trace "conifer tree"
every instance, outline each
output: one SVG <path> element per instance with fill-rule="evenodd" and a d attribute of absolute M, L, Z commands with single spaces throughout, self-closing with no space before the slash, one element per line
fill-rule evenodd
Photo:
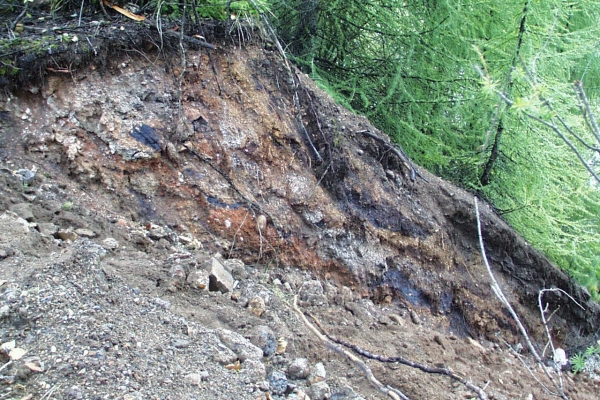
<path fill-rule="evenodd" d="M 525 238 L 538 247 L 590 288 L 597 298 L 600 285 L 600 190 L 590 180 L 590 168 L 600 174 L 600 155 L 590 144 L 599 145 L 583 115 L 572 82 L 581 81 L 593 113 L 600 89 L 600 65 L 598 54 L 600 2 L 569 3 L 522 0 L 475 2 L 451 0 L 430 0 L 425 2 L 389 0 L 338 0 L 328 1 L 274 0 L 271 5 L 280 32 L 301 67 L 345 105 L 363 114 L 400 144 L 415 161 L 436 173 L 486 197 Z M 550 122 L 559 124 L 560 117 L 581 140 L 570 135 L 571 146 L 550 127 Z M 305 14 L 310 8 L 310 25 Z"/>

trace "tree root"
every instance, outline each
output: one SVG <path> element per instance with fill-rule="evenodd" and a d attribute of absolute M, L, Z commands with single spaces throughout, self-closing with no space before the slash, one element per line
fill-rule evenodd
<path fill-rule="evenodd" d="M 488 398 L 483 389 L 475 385 L 465 378 L 456 373 L 447 367 L 432 367 L 412 361 L 400 356 L 392 357 L 381 356 L 381 355 L 371 353 L 353 344 L 337 338 L 327 333 L 315 316 L 309 314 L 315 323 L 324 333 L 329 340 L 350 349 L 359 354 L 367 358 L 379 361 L 385 363 L 399 363 L 410 367 L 415 368 L 427 373 L 447 375 L 447 376 L 464 384 L 467 388 L 476 393 L 481 400 L 487 400 Z"/>
<path fill-rule="evenodd" d="M 395 400 L 410 400 L 407 396 L 397 389 L 384 385 L 376 379 L 371 370 L 365 363 L 353 354 L 333 342 L 325 336 L 311 323 L 308 320 L 301 310 L 297 307 L 297 294 L 294 298 L 293 307 L 304 323 L 326 347 L 347 358 L 362 370 L 368 381 L 382 393 Z"/>
<path fill-rule="evenodd" d="M 529 349 L 534 358 L 556 390 L 556 392 L 552 392 L 534 376 L 534 377 L 542 386 L 546 390 L 552 395 L 567 400 L 570 398 L 565 394 L 560 373 L 560 369 L 557 369 L 558 377 L 558 383 L 552 376 L 549 369 L 547 368 L 538 352 L 534 346 L 520 318 L 504 294 L 493 273 L 489 264 L 485 250 L 477 197 L 474 198 L 475 213 L 477 225 L 477 231 L 482 258 L 485 267 L 491 280 L 491 286 L 492 290 L 503 306 L 507 309 L 520 330 Z M 547 328 L 545 317 L 541 305 L 541 296 L 539 300 L 542 311 L 542 317 L 545 327 Z M 527 368 L 529 372 L 533 375 L 531 370 Z"/>
<path fill-rule="evenodd" d="M 322 157 L 316 148 L 306 127 L 302 119 L 302 111 L 298 89 L 301 84 L 299 76 L 293 72 L 286 54 L 276 34 L 269 21 L 258 6 L 254 0 L 249 0 L 260 16 L 268 30 L 271 37 L 284 61 L 286 69 L 291 79 L 294 92 L 293 100 L 296 111 L 296 118 L 302 132 L 304 134 L 313 153 L 319 163 L 324 162 Z"/>

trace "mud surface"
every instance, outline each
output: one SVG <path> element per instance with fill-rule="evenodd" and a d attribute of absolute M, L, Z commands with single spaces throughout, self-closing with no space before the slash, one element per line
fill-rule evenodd
<path fill-rule="evenodd" d="M 360 132 L 384 136 L 365 120 L 340 108 L 307 77 L 288 70 L 272 43 L 249 29 L 211 28 L 205 38 L 216 50 L 187 48 L 185 55 L 156 51 L 157 33 L 139 26 L 108 42 L 86 30 L 95 48 L 123 48 L 87 57 L 68 71 L 48 66 L 51 58 L 43 58 L 41 80 L 20 78 L 7 85 L 0 112 L 0 293 L 1 340 L 27 350 L 25 358 L 6 365 L 0 378 L 4 398 L 171 398 L 301 398 L 384 398 L 351 362 L 323 346 L 291 307 L 294 297 L 333 335 L 379 355 L 404 357 L 427 365 L 448 366 L 498 399 L 548 398 L 506 344 L 519 349 L 524 343 L 513 321 L 494 296 L 478 249 L 473 196 L 417 167 L 417 175 L 384 144 Z M 584 306 L 583 311 L 563 295 L 548 294 L 543 298 L 554 313 L 549 325 L 556 346 L 575 351 L 597 340 L 600 311 L 587 294 L 507 226 L 486 204 L 481 207 L 486 250 L 496 277 L 540 349 L 546 344 L 536 299 L 541 288 L 561 288 Z M 388 365 L 371 360 L 366 362 L 383 384 L 394 386 L 413 399 L 461 399 L 475 397 L 465 386 L 448 378 L 430 375 L 396 363 Z M 565 387 L 571 398 L 597 399 L 597 382 L 565 374 Z M 545 379 L 538 367 L 532 367 L 537 379 Z M 322 363 L 328 375 L 323 379 L 318 362 Z M 147 36 L 131 36 L 142 28 Z M 310 374 L 302 372 L 305 357 Z M 525 349 L 520 356 L 532 363 Z M 103 29 L 115 31 L 109 22 Z"/>

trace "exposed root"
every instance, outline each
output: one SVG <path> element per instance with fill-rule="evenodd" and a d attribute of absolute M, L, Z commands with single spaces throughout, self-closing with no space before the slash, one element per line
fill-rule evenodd
<path fill-rule="evenodd" d="M 286 54 L 274 30 L 268 20 L 260 10 L 254 0 L 250 0 L 250 2 L 259 14 L 268 30 L 278 50 L 284 61 L 286 69 L 292 81 L 294 93 L 293 99 L 296 110 L 298 123 L 302 132 L 305 136 L 318 162 L 322 163 L 324 160 L 316 148 L 302 119 L 302 111 L 299 98 L 298 89 L 300 86 L 300 81 L 298 76 L 293 72 Z"/>
<path fill-rule="evenodd" d="M 486 400 L 488 399 L 487 395 L 482 388 L 481 388 L 447 367 L 431 367 L 426 365 L 411 361 L 400 356 L 392 357 L 387 357 L 371 353 L 355 345 L 337 338 L 327 333 L 315 316 L 310 315 L 316 324 L 324 333 L 327 338 L 331 341 L 342 345 L 367 358 L 379 361 L 385 363 L 399 363 L 422 371 L 428 373 L 445 375 L 464 384 L 469 389 L 476 393 L 481 400 Z"/>
<path fill-rule="evenodd" d="M 556 392 L 549 391 L 551 395 L 567 399 L 569 398 L 564 392 L 559 370 L 559 382 L 557 382 L 551 374 L 549 369 L 544 363 L 532 342 L 525 328 L 516 312 L 502 291 L 491 269 L 491 267 L 488 261 L 483 241 L 483 237 L 479 212 L 478 200 L 475 196 L 474 201 L 478 235 L 480 248 L 485 267 L 492 282 L 491 287 L 494 293 L 509 312 L 513 318 L 522 334 L 531 353 L 544 372 L 547 377 L 554 387 Z M 542 387 L 548 390 L 546 386 L 542 385 Z"/>
<path fill-rule="evenodd" d="M 409 398 L 400 391 L 394 388 L 384 385 L 376 379 L 371 370 L 365 363 L 353 354 L 346 350 L 342 347 L 334 343 L 325 336 L 311 323 L 297 306 L 297 294 L 294 298 L 293 307 L 304 323 L 325 346 L 337 353 L 346 357 L 362 370 L 369 382 L 374 386 L 382 393 L 395 400 L 409 400 Z"/>
<path fill-rule="evenodd" d="M 247 203 L 249 207 L 256 219 L 257 212 L 269 218 L 279 237 L 282 238 L 282 234 L 280 229 L 274 218 L 257 203 L 251 200 L 241 192 L 229 177 L 213 164 L 210 160 L 199 153 L 192 148 L 189 143 L 184 143 L 183 146 L 193 155 L 210 166 L 215 171 L 225 179 L 235 193 Z M 275 259 L 278 260 L 278 251 L 269 242 L 265 240 L 265 243 L 273 250 Z M 262 257 L 263 244 L 262 239 L 264 238 L 262 234 L 262 228 L 259 233 L 260 236 L 261 256 Z M 239 228 L 240 230 L 242 228 L 248 214 L 247 214 Z M 233 244 L 230 253 L 233 249 Z M 235 243 L 235 236 L 234 238 L 234 245 Z"/>

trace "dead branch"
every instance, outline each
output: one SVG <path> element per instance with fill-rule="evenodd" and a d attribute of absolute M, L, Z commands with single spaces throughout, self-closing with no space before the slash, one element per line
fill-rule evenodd
<path fill-rule="evenodd" d="M 600 182 L 600 178 L 595 172 L 589 164 L 583 157 L 579 151 L 575 146 L 566 136 L 556 124 L 553 117 L 549 122 L 526 111 L 522 111 L 523 115 L 553 130 L 559 137 L 574 153 L 589 173 L 593 176 L 596 181 Z M 564 128 L 587 148 L 597 151 L 598 149 L 589 145 L 578 135 L 568 125 L 564 119 L 556 114 L 556 118 Z M 497 89 L 493 91 L 509 106 L 513 106 L 514 102 L 505 94 Z M 475 69 L 483 80 L 491 81 L 490 77 L 482 71 L 480 67 L 476 66 Z M 547 99 L 540 97 L 543 105 L 548 108 L 551 112 L 555 112 L 555 110 Z M 592 126 L 592 130 L 595 134 L 592 123 L 588 121 L 584 114 L 584 118 L 587 124 Z M 593 117 L 590 113 L 590 117 L 595 124 Z M 529 74 L 526 68 L 525 71 Z"/>
<path fill-rule="evenodd" d="M 464 377 L 453 371 L 447 367 L 431 367 L 417 362 L 411 361 L 401 356 L 389 357 L 371 353 L 353 344 L 337 338 L 329 334 L 323 327 L 315 316 L 309 314 L 317 326 L 323 331 L 325 336 L 331 341 L 339 344 L 350 349 L 359 354 L 367 358 L 379 361 L 385 363 L 399 363 L 410 367 L 415 368 L 427 373 L 445 375 L 464 384 L 469 389 L 476 393 L 481 400 L 487 400 L 488 398 L 483 389 L 472 383 Z"/>
<path fill-rule="evenodd" d="M 549 393 L 552 391 L 535 375 L 523 356 L 504 339 L 505 338 L 499 337 L 513 355 L 517 358 L 534 379 L 540 386 L 544 390 Z"/>
<path fill-rule="evenodd" d="M 546 335 L 554 357 L 555 369 L 558 375 L 559 381 L 560 386 L 562 387 L 562 373 L 561 369 L 563 365 L 560 364 L 561 361 L 563 362 L 567 360 L 556 360 L 556 356 L 557 352 L 553 342 L 548 323 L 550 319 L 554 314 L 556 310 L 551 313 L 550 318 L 546 318 L 547 306 L 543 307 L 542 301 L 543 295 L 547 292 L 558 292 L 564 294 L 568 297 L 578 306 L 585 311 L 585 308 L 578 303 L 575 299 L 563 290 L 558 288 L 552 288 L 550 289 L 543 289 L 539 291 L 538 296 L 538 304 L 542 321 L 545 329 Z"/>
<path fill-rule="evenodd" d="M 333 165 L 333 157 L 331 149 L 331 146 L 327 140 L 322 128 L 319 118 L 319 117 L 314 106 L 314 103 L 311 96 L 306 88 L 303 88 L 305 93 L 308 98 L 311 110 L 313 113 L 318 129 L 322 136 L 325 143 L 326 143 L 330 161 L 330 166 L 332 167 L 332 171 L 335 172 L 335 169 Z"/>
<path fill-rule="evenodd" d="M 49 399 L 53 394 L 53 393 L 61 387 L 61 384 L 57 384 L 59 385 L 55 385 L 46 392 L 40 399 L 40 400 Z"/>
<path fill-rule="evenodd" d="M 243 227 L 248 217 L 249 213 L 250 210 L 247 210 L 245 215 L 242 221 L 234 234 L 228 256 L 228 258 L 231 258 L 232 256 L 233 251 L 235 247 L 237 237 L 239 233 Z M 252 213 L 256 216 L 254 212 Z M 262 246 L 262 241 L 261 244 Z"/>
<path fill-rule="evenodd" d="M 206 48 L 210 50 L 216 49 L 216 45 L 207 42 L 198 38 L 190 36 L 184 34 L 169 30 L 165 31 L 161 31 L 164 36 L 179 40 L 181 36 L 183 41 L 196 47 L 193 48 Z M 148 25 L 158 30 L 160 29 L 152 23 L 148 23 Z"/>
<path fill-rule="evenodd" d="M 305 204 L 309 202 L 316 194 L 319 187 L 321 183 L 325 177 L 327 173 L 332 166 L 332 162 L 331 161 L 317 182 L 315 186 L 315 188 L 312 193 L 303 203 Z"/>
<path fill-rule="evenodd" d="M 12 364 L 13 362 L 12 358 L 11 360 L 10 360 L 6 363 L 0 367 L 0 371 L 1 371 Z"/>
<path fill-rule="evenodd" d="M 46 67 L 46 70 L 50 72 L 61 73 L 71 74 L 74 72 L 69 69 L 57 69 L 49 67 Z"/>
<path fill-rule="evenodd" d="M 575 81 L 574 84 L 575 91 L 581 104 L 582 104 L 583 114 L 590 129 L 594 135 L 599 145 L 600 145 L 600 128 L 599 128 L 594 115 L 592 111 L 587 97 L 583 88 L 583 85 L 581 81 Z"/>
<path fill-rule="evenodd" d="M 557 393 L 551 393 L 552 395 L 560 397 L 564 399 L 569 399 L 564 392 L 561 382 L 557 383 L 550 373 L 533 344 L 527 332 L 518 315 L 502 291 L 492 271 L 486 255 L 483 238 L 477 197 L 474 197 L 475 210 L 477 225 L 477 230 L 480 248 L 484 265 L 492 282 L 491 286 L 494 293 L 509 312 L 513 318 L 522 334 L 531 353 L 557 391 Z"/>
<path fill-rule="evenodd" d="M 395 400 L 410 400 L 408 397 L 398 390 L 384 385 L 376 379 L 371 370 L 365 363 L 353 354 L 331 341 L 325 336 L 311 323 L 308 320 L 301 310 L 297 307 L 297 300 L 298 296 L 294 296 L 293 308 L 298 314 L 304 323 L 325 346 L 337 353 L 346 357 L 361 369 L 370 383 L 374 386 L 382 393 Z"/>
<path fill-rule="evenodd" d="M 28 11 L 29 2 L 25 2 L 25 3 L 24 7 L 22 11 L 12 23 L 10 23 L 9 28 L 10 31 L 14 31 L 14 30 L 17 26 L 17 25 L 26 14 Z"/>

